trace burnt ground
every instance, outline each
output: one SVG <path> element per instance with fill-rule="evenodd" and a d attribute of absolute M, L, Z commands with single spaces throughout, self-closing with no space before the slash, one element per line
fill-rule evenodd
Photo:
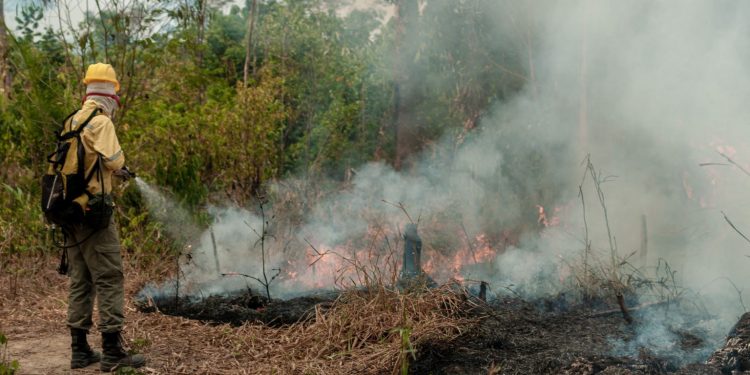
<path fill-rule="evenodd" d="M 649 324 L 649 311 L 665 308 L 661 305 L 649 306 L 632 313 L 633 324 L 627 323 L 615 305 L 599 302 L 576 306 L 561 306 L 560 301 L 554 300 L 530 303 L 517 298 L 508 298 L 480 304 L 467 314 L 478 319 L 478 323 L 453 341 L 421 343 L 410 367 L 413 374 L 565 374 L 740 374 L 750 369 L 750 314 L 745 315 L 730 334 L 725 348 L 719 348 L 710 359 L 699 351 L 706 347 L 701 333 L 690 329 L 690 323 L 673 329 L 672 336 L 680 353 L 702 359 L 690 363 L 678 355 L 656 354 L 648 349 L 639 347 L 634 352 L 615 355 L 614 342 L 628 343 L 634 340 L 643 326 Z M 168 299 L 148 304 L 138 304 L 142 311 L 155 310 L 154 303 L 163 314 L 182 316 L 211 323 L 229 323 L 236 325 L 251 321 L 273 326 L 279 326 L 305 320 L 313 316 L 315 306 L 328 307 L 335 300 L 336 294 L 310 296 L 269 302 L 261 297 L 248 294 L 241 294 L 228 297 L 211 297 L 198 301 Z"/>
<path fill-rule="evenodd" d="M 590 308 L 582 307 L 573 308 L 563 312 L 548 311 L 536 305 L 517 300 L 504 300 L 485 306 L 475 313 L 485 316 L 477 326 L 453 342 L 433 343 L 421 346 L 419 357 L 413 365 L 414 374 L 486 374 L 491 370 L 506 374 L 721 374 L 717 367 L 698 364 L 692 364 L 681 367 L 679 359 L 660 357 L 642 348 L 636 356 L 613 356 L 612 340 L 630 341 L 635 338 L 639 320 L 647 317 L 637 313 L 633 314 L 634 324 L 627 324 L 619 312 L 597 316 Z M 700 349 L 704 340 L 689 332 L 674 332 L 681 342 L 677 343 L 685 352 Z"/>
<path fill-rule="evenodd" d="M 142 312 L 153 312 L 158 311 L 164 315 L 180 316 L 213 324 L 229 323 L 234 326 L 239 326 L 247 322 L 255 322 L 274 327 L 287 325 L 306 320 L 313 316 L 316 306 L 325 309 L 331 305 L 338 295 L 337 293 L 321 293 L 298 297 L 286 300 L 270 300 L 249 290 L 226 296 L 212 296 L 200 299 L 182 297 L 177 299 L 173 296 L 136 300 L 136 307 Z"/>
<path fill-rule="evenodd" d="M 619 312 L 602 315 L 594 313 L 587 307 L 575 307 L 563 312 L 551 312 L 520 300 L 504 300 L 482 307 L 476 313 L 483 316 L 481 323 L 454 341 L 423 345 L 419 350 L 420 354 L 413 366 L 413 372 L 417 374 L 593 374 L 677 374 L 681 375 L 750 374 L 750 312 L 744 315 L 729 335 L 724 347 L 719 349 L 708 358 L 690 364 L 678 355 L 656 354 L 645 348 L 638 348 L 637 353 L 614 355 L 613 341 L 629 342 L 634 340 L 641 325 L 646 323 L 650 316 L 645 313 L 633 313 L 633 324 L 627 324 Z M 680 353 L 700 355 L 706 344 L 699 333 L 688 328 L 676 328 L 673 332 Z M 665 308 L 657 305 L 654 309 Z"/>

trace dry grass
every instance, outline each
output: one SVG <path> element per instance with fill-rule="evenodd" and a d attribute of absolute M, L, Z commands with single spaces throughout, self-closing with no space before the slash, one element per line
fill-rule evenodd
<path fill-rule="evenodd" d="M 225 325 L 210 325 L 177 317 L 138 313 L 127 297 L 125 336 L 133 348 L 144 353 L 150 361 L 144 372 L 155 374 L 378 374 L 398 372 L 410 346 L 419 351 L 420 344 L 430 341 L 452 340 L 474 324 L 474 320 L 466 317 L 465 311 L 472 307 L 463 294 L 447 287 L 430 290 L 402 292 L 381 287 L 365 292 L 352 290 L 344 293 L 327 312 L 318 311 L 311 322 L 278 328 L 249 324 L 236 328 Z M 17 268 L 32 267 L 32 262 L 40 272 L 19 279 L 13 298 L 8 291 L 10 274 L 3 271 L 0 276 L 0 330 L 5 331 L 11 340 L 15 337 L 37 337 L 66 335 L 67 280 L 54 271 L 56 259 L 47 258 L 42 261 L 16 260 Z M 133 296 L 146 280 L 143 275 L 163 274 L 163 270 L 137 272 L 126 267 L 126 288 L 128 296 Z M 99 373 L 93 367 L 77 373 Z"/>
<path fill-rule="evenodd" d="M 452 340 L 471 324 L 471 320 L 462 317 L 462 310 L 468 307 L 462 296 L 445 287 L 435 290 L 425 290 L 403 294 L 399 292 L 382 288 L 369 292 L 348 292 L 343 294 L 330 310 L 325 313 L 318 311 L 313 322 L 308 324 L 299 324 L 276 331 L 277 335 L 268 336 L 267 328 L 251 325 L 247 325 L 239 329 L 240 351 L 252 355 L 255 362 L 264 362 L 269 372 L 284 373 L 377 373 L 396 372 L 401 366 L 401 362 L 410 345 L 418 348 L 421 343 L 431 340 Z"/>

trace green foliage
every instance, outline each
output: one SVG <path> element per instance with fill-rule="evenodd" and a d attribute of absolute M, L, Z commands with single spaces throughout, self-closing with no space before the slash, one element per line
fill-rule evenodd
<path fill-rule="evenodd" d="M 23 6 L 20 10 L 20 14 L 16 14 L 15 20 L 21 32 L 23 40 L 30 41 L 42 35 L 38 32 L 39 24 L 43 17 L 43 10 L 41 6 L 34 3 Z"/>
<path fill-rule="evenodd" d="M 118 367 L 113 373 L 116 375 L 141 375 L 144 373 L 140 371 L 131 367 Z"/>
<path fill-rule="evenodd" d="M 12 375 L 17 373 L 20 367 L 18 361 L 9 359 L 7 353 L 7 337 L 0 331 L 0 375 Z"/>
<path fill-rule="evenodd" d="M 394 332 L 398 334 L 401 339 L 401 352 L 399 360 L 401 365 L 400 371 L 402 375 L 409 375 L 409 359 L 410 355 L 416 361 L 416 352 L 413 347 L 410 339 L 412 331 L 412 329 L 408 327 L 394 329 Z"/>
<path fill-rule="evenodd" d="M 25 190 L 19 186 L 14 187 L 2 182 L 0 186 L 0 257 L 6 254 L 10 255 L 29 252 L 40 253 L 45 250 L 48 239 L 48 234 L 43 224 L 40 206 L 37 201 L 38 193 Z"/>
<path fill-rule="evenodd" d="M 250 78 L 243 82 L 249 7 L 232 7 L 227 13 L 216 8 L 202 9 L 203 2 L 176 3 L 136 1 L 101 4 L 102 9 L 91 9 L 81 24 L 40 31 L 38 22 L 46 7 L 27 6 L 18 14 L 19 38 L 11 38 L 9 58 L 13 73 L 12 91 L 0 104 L 0 160 L 6 166 L 0 173 L 7 186 L 0 190 L 1 223 L 6 238 L 4 251 L 21 252 L 45 249 L 44 228 L 38 206 L 38 177 L 44 172 L 45 158 L 53 146 L 59 121 L 78 106 L 83 91 L 82 80 L 87 64 L 99 61 L 113 63 L 122 84 L 122 105 L 115 122 L 128 165 L 148 181 L 166 189 L 199 215 L 204 205 L 232 201 L 243 206 L 264 192 L 267 181 L 302 174 L 311 180 L 346 180 L 351 170 L 371 160 L 395 161 L 397 117 L 410 119 L 415 132 L 412 153 L 444 136 L 460 134 L 474 127 L 488 104 L 520 88 L 526 81 L 523 57 L 512 38 L 498 42 L 497 3 L 480 0 L 430 2 L 422 14 L 409 2 L 397 19 L 386 24 L 373 10 L 356 11 L 343 17 L 325 0 L 259 1 L 250 51 Z M 136 190 L 130 187 L 118 198 L 123 245 L 138 261 L 174 250 L 161 234 L 161 228 L 149 218 Z M 397 106 L 395 91 L 397 83 L 404 101 Z"/>

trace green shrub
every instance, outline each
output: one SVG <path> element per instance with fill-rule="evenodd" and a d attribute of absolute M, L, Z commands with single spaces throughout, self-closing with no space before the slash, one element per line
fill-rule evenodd
<path fill-rule="evenodd" d="M 7 347 L 7 337 L 0 331 L 0 375 L 11 375 L 16 374 L 20 367 L 17 360 L 11 360 L 8 358 Z"/>

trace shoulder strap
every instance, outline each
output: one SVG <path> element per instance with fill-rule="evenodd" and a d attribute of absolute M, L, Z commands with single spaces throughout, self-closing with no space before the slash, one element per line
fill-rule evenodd
<path fill-rule="evenodd" d="M 102 111 L 100 108 L 96 108 L 89 116 L 77 129 L 65 135 L 71 134 L 77 138 L 78 142 L 77 148 L 78 156 L 78 172 L 80 176 L 84 176 L 85 166 L 85 152 L 83 143 L 80 135 L 82 131 L 88 123 Z M 100 162 L 101 156 L 97 156 L 97 161 L 90 172 L 85 177 L 85 187 L 84 191 L 88 194 L 88 184 L 91 180 L 96 172 L 100 170 Z M 103 190 L 103 183 L 102 188 Z"/>
<path fill-rule="evenodd" d="M 71 130 L 62 134 L 57 138 L 60 140 L 67 140 L 67 139 L 80 136 L 80 134 L 88 123 L 102 111 L 100 108 L 96 108 L 96 109 L 92 111 L 88 118 L 75 129 L 71 129 Z M 70 117 L 70 116 L 64 121 L 68 122 L 67 121 Z M 64 124 L 63 126 L 63 133 L 64 131 Z"/>
<path fill-rule="evenodd" d="M 62 128 L 60 129 L 60 133 L 62 136 L 62 134 L 65 130 L 65 124 L 71 117 L 75 116 L 76 113 L 80 110 L 76 109 L 68 115 L 66 117 L 65 115 L 65 120 L 63 120 L 62 124 Z"/>

